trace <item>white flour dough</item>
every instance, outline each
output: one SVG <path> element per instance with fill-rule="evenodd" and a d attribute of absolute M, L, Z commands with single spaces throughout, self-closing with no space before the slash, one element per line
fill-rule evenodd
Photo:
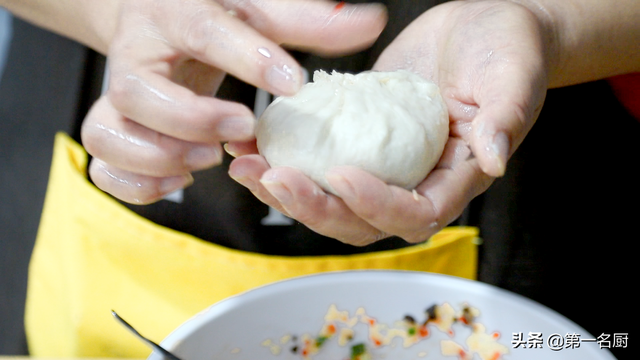
<path fill-rule="evenodd" d="M 411 190 L 422 181 L 438 162 L 448 138 L 449 124 L 447 108 L 436 85 L 411 72 L 401 70 L 393 72 L 364 72 L 356 75 L 316 71 L 313 78 L 314 82 L 306 84 L 294 97 L 278 97 L 264 112 L 258 121 L 256 132 L 258 150 L 272 167 L 287 166 L 299 169 L 327 191 L 336 194 L 325 179 L 325 172 L 335 166 L 350 165 L 364 169 L 387 183 Z"/>

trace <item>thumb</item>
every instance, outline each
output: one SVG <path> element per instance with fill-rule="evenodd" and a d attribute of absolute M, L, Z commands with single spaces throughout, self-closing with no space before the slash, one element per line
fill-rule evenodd
<path fill-rule="evenodd" d="M 523 140 L 533 125 L 542 107 L 546 93 L 546 87 L 544 82 L 523 73 L 521 77 L 516 74 L 504 74 L 485 88 L 486 93 L 481 95 L 478 112 L 472 122 L 470 145 L 474 155 L 478 160 L 479 166 L 485 174 L 495 177 L 504 176 L 508 159 Z"/>
<path fill-rule="evenodd" d="M 472 152 L 477 159 L 480 167 L 484 173 L 490 176 L 497 177 L 503 176 L 506 170 L 507 161 L 511 153 L 512 134 L 521 131 L 513 126 L 517 117 L 505 110 L 509 107 L 503 106 L 493 107 L 484 111 L 475 118 L 472 123 L 472 129 L 470 145 Z"/>
<path fill-rule="evenodd" d="M 387 14 L 386 7 L 380 3 L 360 4 L 350 4 L 343 2 L 308 0 L 275 0 L 273 1 L 226 1 L 225 5 L 241 19 L 254 28 L 264 36 L 278 43 L 289 47 L 326 55 L 339 55 L 356 52 L 370 46 L 379 36 L 387 22 Z"/>

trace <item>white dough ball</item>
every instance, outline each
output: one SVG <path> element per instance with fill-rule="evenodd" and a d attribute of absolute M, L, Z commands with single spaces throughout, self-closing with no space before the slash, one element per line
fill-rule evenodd
<path fill-rule="evenodd" d="M 299 169 L 327 191 L 336 194 L 325 179 L 325 172 L 336 166 L 347 165 L 355 166 L 367 171 L 389 184 L 412 190 L 422 181 L 438 162 L 448 138 L 449 124 L 447 108 L 436 85 L 409 71 L 400 70 L 392 72 L 364 72 L 356 75 L 339 73 L 334 71 L 331 75 L 323 71 L 315 71 L 312 83 L 305 84 L 294 97 L 278 97 L 264 112 L 258 120 L 256 135 L 258 149 L 272 167 L 286 166 Z"/>

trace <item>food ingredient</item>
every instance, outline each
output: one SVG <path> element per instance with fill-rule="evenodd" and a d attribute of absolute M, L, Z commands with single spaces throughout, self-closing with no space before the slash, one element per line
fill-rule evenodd
<path fill-rule="evenodd" d="M 374 357 L 371 351 L 387 346 L 393 346 L 394 339 L 399 338 L 404 348 L 409 348 L 421 342 L 431 340 L 434 329 L 448 335 L 450 339 L 440 341 L 440 355 L 455 357 L 461 360 L 472 360 L 477 353 L 480 360 L 499 360 L 509 352 L 507 347 L 499 342 L 500 332 L 487 332 L 485 326 L 477 320 L 480 315 L 479 310 L 466 304 L 458 311 L 447 302 L 440 304 L 434 304 L 425 310 L 423 320 L 419 321 L 412 315 L 407 315 L 392 325 L 386 324 L 367 314 L 364 308 L 358 308 L 352 317 L 346 310 L 339 310 L 335 304 L 331 304 L 324 317 L 324 323 L 318 332 L 314 334 L 305 333 L 300 336 L 286 336 L 294 345 L 289 348 L 292 352 L 301 356 L 302 360 L 311 360 L 318 355 L 325 345 L 337 336 L 339 347 L 348 347 L 350 351 L 348 358 L 352 360 L 370 360 Z M 461 327 L 471 330 L 464 344 L 454 341 L 454 327 Z M 353 340 L 356 326 L 364 326 L 367 334 L 365 342 Z M 270 348 L 274 355 L 280 353 L 280 347 L 275 352 L 273 348 L 274 341 L 267 339 L 261 344 Z M 417 357 L 429 356 L 418 352 Z M 284 346 L 289 342 L 280 341 Z"/>
<path fill-rule="evenodd" d="M 420 183 L 435 166 L 442 154 L 449 132 L 448 110 L 437 85 L 409 71 L 378 72 L 370 71 L 357 74 L 328 73 L 320 70 L 314 73 L 313 82 L 304 85 L 298 93 L 291 97 L 279 97 L 271 103 L 259 118 L 256 130 L 258 150 L 272 167 L 289 166 L 300 170 L 327 191 L 337 195 L 325 178 L 325 172 L 336 166 L 354 166 L 365 170 L 389 184 L 412 190 Z"/>

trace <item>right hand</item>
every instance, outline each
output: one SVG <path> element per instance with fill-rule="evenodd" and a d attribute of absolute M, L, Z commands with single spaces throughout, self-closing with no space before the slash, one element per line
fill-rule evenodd
<path fill-rule="evenodd" d="M 99 188 L 126 202 L 144 204 L 155 202 L 170 192 L 189 185 L 193 180 L 191 172 L 215 166 L 222 160 L 221 141 L 250 141 L 253 137 L 255 119 L 251 110 L 240 104 L 213 98 L 226 73 L 277 95 L 293 95 L 301 85 L 301 67 L 280 45 L 327 55 L 338 55 L 358 51 L 371 45 L 381 32 L 386 22 L 386 10 L 380 5 L 354 5 L 312 0 L 229 1 L 191 0 L 137 0 L 122 3 L 117 31 L 108 52 L 110 73 L 108 93 L 96 102 L 85 119 L 81 133 L 83 145 L 93 157 L 88 170 L 92 180 Z"/>
<path fill-rule="evenodd" d="M 548 84 L 548 72 L 546 32 L 540 20 L 527 8 L 509 1 L 489 0 L 485 1 L 452 1 L 430 9 L 405 28 L 382 53 L 372 69 L 379 71 L 410 70 L 437 84 L 449 109 L 450 133 L 444 152 L 436 168 L 412 191 L 391 185 L 356 167 L 339 166 L 324 173 L 327 180 L 340 197 L 328 194 L 299 170 L 289 167 L 271 167 L 264 157 L 257 154 L 245 143 L 243 149 L 233 144 L 233 151 L 239 155 L 231 164 L 229 173 L 236 180 L 250 189 L 260 200 L 323 235 L 357 246 L 367 245 L 393 235 L 412 243 L 423 242 L 459 217 L 471 200 L 486 190 L 495 178 L 504 174 L 508 158 L 523 140 L 540 112 Z"/>

